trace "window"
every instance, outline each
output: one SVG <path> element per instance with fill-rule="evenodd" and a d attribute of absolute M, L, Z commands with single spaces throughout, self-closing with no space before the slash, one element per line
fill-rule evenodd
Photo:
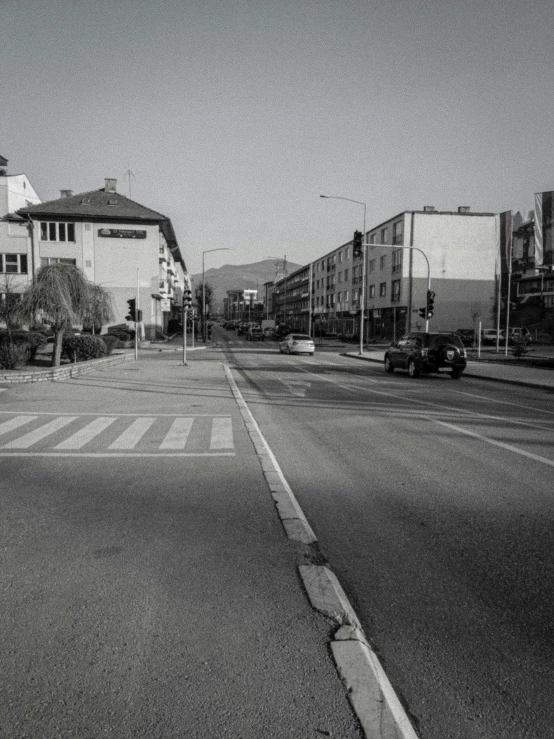
<path fill-rule="evenodd" d="M 8 273 L 27 274 L 27 254 L 0 254 L 0 273 Z"/>
<path fill-rule="evenodd" d="M 341 298 L 342 294 L 343 293 L 339 292 L 337 294 L 337 302 L 339 303 L 341 302 Z"/>
<path fill-rule="evenodd" d="M 348 291 L 344 291 L 343 296 L 343 301 L 344 303 L 348 303 L 349 301 L 349 295 Z"/>
<path fill-rule="evenodd" d="M 402 250 L 397 250 L 392 253 L 392 271 L 393 273 L 397 272 L 401 272 L 402 268 Z"/>
<path fill-rule="evenodd" d="M 339 263 L 342 263 L 343 259 L 343 253 L 342 251 L 338 253 L 338 259 Z"/>
<path fill-rule="evenodd" d="M 387 283 L 385 282 L 381 283 L 380 284 L 380 289 L 379 293 L 381 297 L 386 297 L 387 292 L 386 291 Z"/>
<path fill-rule="evenodd" d="M 41 266 L 45 266 L 51 264 L 70 264 L 76 266 L 76 259 L 50 257 L 44 258 L 44 256 L 41 260 Z"/>
<path fill-rule="evenodd" d="M 369 286 L 369 296 L 370 298 L 374 298 L 375 296 L 375 284 L 373 284 Z"/>
<path fill-rule="evenodd" d="M 404 229 L 404 225 L 403 220 L 396 222 L 393 226 L 393 234 L 392 243 L 395 245 L 404 243 L 403 242 Z"/>
<path fill-rule="evenodd" d="M 388 236 L 388 228 L 384 227 L 386 228 L 381 229 L 381 244 L 387 244 Z"/>
<path fill-rule="evenodd" d="M 376 235 L 375 233 L 374 233 L 370 235 L 369 240 L 369 244 L 371 245 L 375 245 Z"/>
<path fill-rule="evenodd" d="M 341 283 L 342 281 L 343 274 L 344 273 L 340 272 L 338 274 L 338 282 Z"/>
<path fill-rule="evenodd" d="M 55 222 L 40 222 L 40 241 L 71 242 L 75 242 L 75 223 Z"/>
<path fill-rule="evenodd" d="M 346 269 L 344 271 L 344 281 L 347 282 L 349 277 L 349 271 L 350 270 Z"/>
<path fill-rule="evenodd" d="M 391 283 L 391 302 L 399 302 L 401 295 L 401 280 L 396 280 Z"/>
<path fill-rule="evenodd" d="M 386 255 L 384 255 L 380 257 L 380 269 L 383 270 L 386 266 Z"/>
<path fill-rule="evenodd" d="M 345 252 L 345 258 L 346 260 L 349 259 L 350 253 L 350 248 L 348 247 L 346 247 Z"/>
<path fill-rule="evenodd" d="M 369 261 L 369 272 L 374 272 L 375 270 L 375 266 L 376 260 L 374 259 Z"/>

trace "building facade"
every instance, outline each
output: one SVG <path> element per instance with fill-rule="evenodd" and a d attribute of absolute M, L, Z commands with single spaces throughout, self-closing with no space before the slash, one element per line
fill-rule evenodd
<path fill-rule="evenodd" d="M 30 280 L 40 266 L 58 262 L 74 264 L 80 268 L 88 279 L 106 288 L 112 296 L 116 324 L 125 322 L 128 311 L 128 300 L 137 297 L 142 314 L 146 338 L 153 339 L 157 333 L 165 332 L 169 319 L 177 314 L 182 300 L 182 290 L 188 278 L 186 267 L 170 219 L 133 201 L 117 192 L 116 179 L 106 179 L 104 188 L 75 195 L 69 190 L 62 190 L 60 199 L 19 208 L 17 214 L 26 221 L 30 236 L 27 246 L 28 275 Z"/>
<path fill-rule="evenodd" d="M 29 258 L 31 239 L 26 220 L 16 213 L 19 209 L 40 203 L 40 199 L 25 174 L 19 174 L 9 175 L 8 170 L 8 160 L 0 155 L 0 300 L 5 300 L 7 292 L 21 292 L 28 282 L 31 265 Z"/>

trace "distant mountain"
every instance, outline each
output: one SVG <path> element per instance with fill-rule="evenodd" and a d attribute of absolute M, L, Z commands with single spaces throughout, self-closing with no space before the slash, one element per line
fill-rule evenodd
<path fill-rule="evenodd" d="M 241 265 L 224 265 L 219 268 L 212 268 L 205 270 L 206 283 L 212 287 L 214 298 L 211 312 L 223 312 L 223 300 L 226 296 L 227 290 L 257 289 L 261 300 L 264 296 L 264 284 L 283 276 L 282 267 L 282 262 L 272 259 L 268 259 L 256 263 Z M 286 266 L 288 275 L 303 265 L 287 261 Z M 193 287 L 202 283 L 202 273 L 192 276 Z"/>

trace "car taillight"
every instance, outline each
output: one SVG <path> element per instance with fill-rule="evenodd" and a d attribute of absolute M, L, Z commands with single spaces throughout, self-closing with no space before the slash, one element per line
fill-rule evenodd
<path fill-rule="evenodd" d="M 421 356 L 424 358 L 427 358 L 428 356 L 428 349 L 426 348 L 422 348 L 421 352 Z"/>

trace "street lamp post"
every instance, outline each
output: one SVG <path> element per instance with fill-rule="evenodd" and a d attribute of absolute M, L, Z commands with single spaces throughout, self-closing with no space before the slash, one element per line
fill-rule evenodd
<path fill-rule="evenodd" d="M 366 279 L 366 245 L 365 241 L 366 237 L 366 215 L 367 205 L 363 202 L 340 196 L 336 196 L 320 195 L 320 198 L 331 199 L 338 199 L 362 205 L 364 209 L 363 222 L 362 260 L 362 285 L 361 289 L 362 293 L 360 317 L 360 339 L 359 356 L 363 354 L 364 321 L 366 302 L 366 291 L 365 287 Z"/>
<path fill-rule="evenodd" d="M 234 250 L 226 247 L 222 247 L 220 248 L 216 248 L 202 251 L 202 325 L 203 339 L 205 344 L 207 335 L 206 329 L 206 312 L 205 289 L 205 261 L 204 257 L 206 253 L 223 250 Z"/>

